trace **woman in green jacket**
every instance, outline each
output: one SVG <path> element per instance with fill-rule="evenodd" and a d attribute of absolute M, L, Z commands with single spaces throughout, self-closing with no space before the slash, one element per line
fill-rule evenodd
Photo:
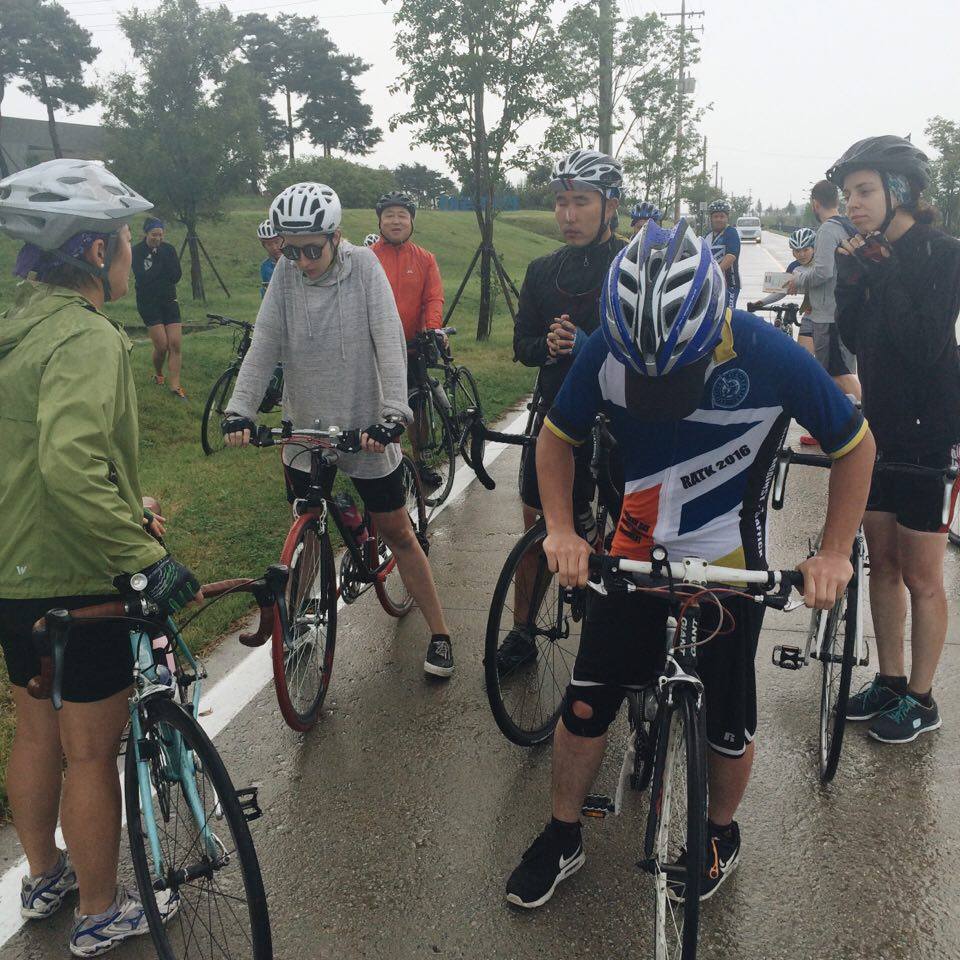
<path fill-rule="evenodd" d="M 106 302 L 126 295 L 131 259 L 129 219 L 152 206 L 100 165 L 86 160 L 51 160 L 0 181 L 0 231 L 24 242 L 13 273 L 22 277 L 14 303 L 0 318 L 0 639 L 13 691 L 17 725 L 6 779 L 14 823 L 26 855 L 28 871 L 22 885 L 21 912 L 25 918 L 44 919 L 57 910 L 70 890 L 80 887 L 69 947 L 75 956 L 91 956 L 148 929 L 139 900 L 116 885 L 122 803 L 116 761 L 132 680 L 132 652 L 123 626 L 98 624 L 73 631 L 66 652 L 62 712 L 27 696 L 26 684 L 40 669 L 30 636 L 30 624 L 53 607 L 80 607 L 116 596 L 115 582 L 141 570 L 148 578 L 147 597 L 176 610 L 199 593 L 194 574 L 167 555 L 144 521 L 137 464 L 138 416 L 129 356 L 131 345 L 121 327 L 100 312 Z M 68 851 L 58 850 L 54 837 L 59 814 Z"/>

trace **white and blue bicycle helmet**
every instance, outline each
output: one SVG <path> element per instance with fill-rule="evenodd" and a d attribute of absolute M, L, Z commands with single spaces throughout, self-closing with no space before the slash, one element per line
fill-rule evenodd
<path fill-rule="evenodd" d="M 794 251 L 805 248 L 811 248 L 815 245 L 816 234 L 810 227 L 801 227 L 796 230 L 789 236 L 788 241 L 790 248 Z"/>
<path fill-rule="evenodd" d="M 730 204 L 726 199 L 718 198 L 710 203 L 708 207 L 709 214 L 720 213 L 730 214 L 732 208 Z"/>
<path fill-rule="evenodd" d="M 649 378 L 661 377 L 710 356 L 720 338 L 725 315 L 726 293 L 723 276 L 707 242 L 696 234 L 682 217 L 673 228 L 668 230 L 648 222 L 614 260 L 609 270 L 601 295 L 602 330 L 609 349 L 616 359 L 641 376 Z"/>
<path fill-rule="evenodd" d="M 653 203 L 645 200 L 636 204 L 631 208 L 630 213 L 631 224 L 635 224 L 638 221 L 651 219 L 660 225 L 664 215 L 660 208 Z"/>
<path fill-rule="evenodd" d="M 368 233 L 364 239 L 363 244 L 368 247 L 372 246 L 378 242 L 381 238 L 381 235 L 378 233 Z"/>

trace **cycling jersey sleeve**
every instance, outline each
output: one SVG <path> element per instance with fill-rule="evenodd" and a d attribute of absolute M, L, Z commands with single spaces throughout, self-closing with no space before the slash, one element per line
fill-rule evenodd
<path fill-rule="evenodd" d="M 724 231 L 723 241 L 725 248 L 725 255 L 734 255 L 738 260 L 741 253 L 741 243 L 738 231 L 732 226 L 727 226 Z"/>
<path fill-rule="evenodd" d="M 440 273 L 436 259 L 432 254 L 428 255 L 422 301 L 421 324 L 422 329 L 440 329 L 443 325 L 443 316 L 444 294 Z"/>
<path fill-rule="evenodd" d="M 527 366 L 540 367 L 547 363 L 549 356 L 546 339 L 547 326 L 544 322 L 539 304 L 535 295 L 536 279 L 533 275 L 534 263 L 528 267 L 520 293 L 514 332 L 514 359 Z"/>
<path fill-rule="evenodd" d="M 581 445 L 590 434 L 595 418 L 602 408 L 603 398 L 600 380 L 601 370 L 609 352 L 601 330 L 597 330 L 590 337 L 575 359 L 545 420 L 545 426 L 561 439 L 574 445 Z"/>

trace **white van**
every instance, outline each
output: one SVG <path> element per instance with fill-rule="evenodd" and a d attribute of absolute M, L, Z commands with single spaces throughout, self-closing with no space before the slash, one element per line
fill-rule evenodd
<path fill-rule="evenodd" d="M 736 226 L 741 241 L 749 240 L 754 241 L 758 244 L 762 243 L 761 234 L 761 221 L 757 216 L 747 216 L 739 217 Z"/>

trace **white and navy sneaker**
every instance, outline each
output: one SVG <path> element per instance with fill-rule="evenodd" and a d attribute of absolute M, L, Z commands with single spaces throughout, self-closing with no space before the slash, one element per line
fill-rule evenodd
<path fill-rule="evenodd" d="M 94 957 L 106 952 L 128 939 L 150 933 L 147 918 L 139 897 L 120 886 L 114 903 L 104 913 L 95 915 L 81 915 L 75 912 L 73 929 L 71 933 L 69 945 L 70 952 L 76 957 Z M 168 892 L 160 892 L 156 898 L 163 922 L 167 922 L 179 909 L 179 898 L 171 899 Z"/>
<path fill-rule="evenodd" d="M 937 730 L 942 723 L 937 704 L 931 696 L 929 707 L 923 704 L 907 693 L 899 698 L 897 702 L 875 720 L 868 732 L 869 736 L 878 741 L 885 743 L 908 743 L 914 741 L 923 733 Z"/>
<path fill-rule="evenodd" d="M 506 889 L 506 900 L 513 905 L 529 909 L 540 907 L 551 898 L 558 884 L 579 870 L 586 862 L 579 823 L 574 831 L 565 831 L 559 828 L 551 821 L 522 856 L 521 862 L 508 879 Z"/>
<path fill-rule="evenodd" d="M 445 635 L 433 635 L 429 643 L 424 663 L 424 671 L 429 675 L 446 678 L 452 675 L 454 670 L 454 664 L 450 637 Z"/>
<path fill-rule="evenodd" d="M 66 895 L 77 888 L 77 877 L 66 851 L 61 851 L 60 856 L 55 866 L 48 872 L 35 877 L 23 877 L 21 884 L 21 916 L 26 919 L 44 919 L 55 913 L 61 906 Z"/>

